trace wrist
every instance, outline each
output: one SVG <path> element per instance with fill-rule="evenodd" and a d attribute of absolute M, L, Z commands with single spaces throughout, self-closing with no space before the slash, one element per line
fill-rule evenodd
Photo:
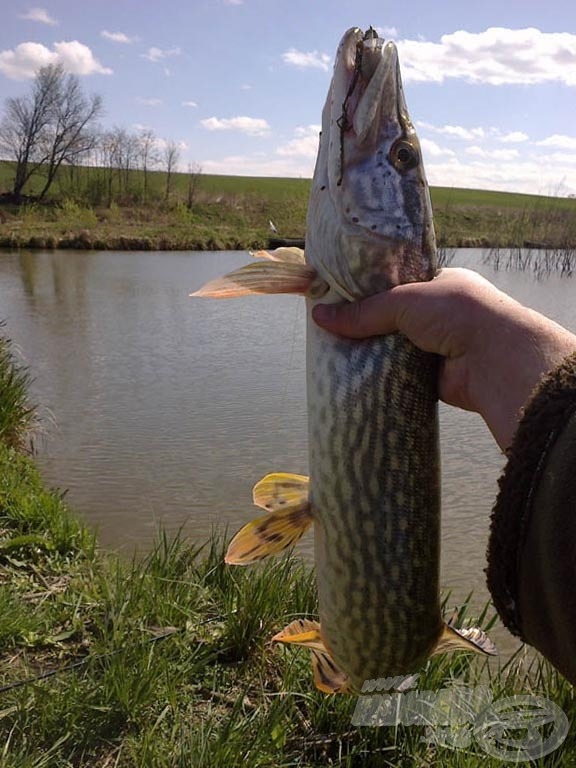
<path fill-rule="evenodd" d="M 504 453 L 510 446 L 525 408 L 545 376 L 559 366 L 566 357 L 576 352 L 576 336 L 547 318 L 532 310 L 523 308 L 517 323 L 496 344 L 502 347 L 499 353 L 505 364 L 486 371 L 491 380 L 483 389 L 483 407 L 480 412 Z M 500 371 L 498 378 L 495 371 Z"/>

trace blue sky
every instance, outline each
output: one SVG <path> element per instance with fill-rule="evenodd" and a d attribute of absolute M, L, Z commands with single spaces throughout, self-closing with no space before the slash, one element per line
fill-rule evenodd
<path fill-rule="evenodd" d="M 576 4 L 570 0 L 544 0 L 461 2 L 346 0 L 125 0 L 90 2 L 51 0 L 38 5 L 14 1 L 4 7 L 0 27 L 0 99 L 27 93 L 35 68 L 60 60 L 68 70 L 79 75 L 86 90 L 102 95 L 105 107 L 104 127 L 121 126 L 133 131 L 151 128 L 159 139 L 176 141 L 181 147 L 180 170 L 197 163 L 205 173 L 311 177 L 315 158 L 321 111 L 330 80 L 333 57 L 342 34 L 349 26 L 374 27 L 397 42 L 409 109 L 422 141 L 428 178 L 431 184 L 554 194 L 576 194 Z"/>

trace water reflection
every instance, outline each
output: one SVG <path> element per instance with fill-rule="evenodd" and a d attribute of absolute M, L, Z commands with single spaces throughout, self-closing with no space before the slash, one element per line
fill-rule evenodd
<path fill-rule="evenodd" d="M 0 315 L 8 320 L 7 332 L 18 344 L 35 378 L 33 396 L 55 415 L 56 424 L 45 442 L 40 459 L 48 481 L 69 490 L 68 499 L 75 509 L 97 527 L 104 547 L 148 548 L 161 521 L 171 532 L 183 526 L 190 537 L 205 539 L 213 525 L 239 526 L 253 515 L 250 488 L 262 475 L 273 470 L 307 472 L 303 301 L 290 296 L 245 298 L 230 302 L 192 301 L 187 294 L 205 281 L 246 262 L 245 253 L 100 253 L 88 252 L 8 252 L 0 256 Z M 443 537 L 442 580 L 457 603 L 473 588 L 478 606 L 486 599 L 483 575 L 489 516 L 503 459 L 480 417 L 445 407 L 441 408 L 443 497 Z M 573 281 L 554 274 L 537 283 L 529 271 L 495 270 L 479 250 L 458 251 L 451 264 L 475 268 L 513 296 L 572 328 L 576 328 Z M 311 556 L 311 537 L 300 546 L 304 556 Z"/>

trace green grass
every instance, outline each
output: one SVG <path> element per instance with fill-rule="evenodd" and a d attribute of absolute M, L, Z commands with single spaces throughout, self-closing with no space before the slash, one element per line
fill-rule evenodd
<path fill-rule="evenodd" d="M 310 766 L 325 764 L 344 766 L 420 765 L 497 766 L 473 740 L 465 752 L 422 742 L 424 727 L 353 727 L 351 721 L 357 700 L 350 696 L 326 696 L 314 690 L 307 653 L 270 645 L 270 636 L 294 616 L 315 614 L 315 592 L 311 576 L 297 559 L 288 557 L 253 569 L 235 569 L 224 566 L 222 539 L 216 536 L 203 548 L 181 538 L 171 541 L 161 536 L 155 550 L 144 559 L 127 564 L 96 552 L 89 540 L 71 539 L 55 559 L 53 550 L 42 550 L 30 563 L 26 552 L 3 561 L 4 620 L 14 628 L 2 641 L 2 685 L 33 677 L 43 670 L 60 670 L 57 674 L 0 693 L 0 766 L 152 766 L 162 768 L 181 766 Z M 541 661 L 531 665 L 519 655 L 500 673 L 479 660 L 464 656 L 431 660 L 418 682 L 419 690 L 435 691 L 457 681 L 472 687 L 483 681 L 498 699 L 515 692 L 536 692 L 553 700 L 571 716 L 574 712 L 573 689 Z M 573 765 L 574 738 L 571 734 L 562 749 L 541 765 Z M 67 670 L 78 659 L 86 663 Z"/>
<path fill-rule="evenodd" d="M 271 234 L 268 223 L 271 219 L 284 237 L 304 237 L 310 180 L 273 178 L 199 175 L 192 203 L 188 205 L 189 175 L 175 173 L 170 200 L 165 199 L 166 176 L 161 172 L 150 173 L 146 200 L 142 171 L 131 171 L 124 180 L 115 176 L 112 201 L 108 199 L 105 171 L 101 168 L 64 168 L 52 191 L 52 196 L 46 204 L 0 205 L 0 247 L 127 249 L 239 249 L 265 247 Z M 478 190 L 436 187 L 431 189 L 438 243 L 443 247 L 492 247 L 503 248 L 532 246 L 571 250 L 576 246 L 576 200 L 571 199 Z M 0 161 L 0 194 L 9 190 L 13 173 L 12 163 Z M 39 191 L 40 179 L 26 190 L 30 196 Z"/>
<path fill-rule="evenodd" d="M 26 368 L 17 364 L 10 340 L 0 336 L 0 394 L 0 439 L 5 445 L 22 449 L 30 445 L 31 436 L 38 427 L 35 408 L 29 403 L 28 394 L 28 388 L 30 384 L 30 377 Z M 1 330 L 4 323 L 0 323 Z"/>
<path fill-rule="evenodd" d="M 214 533 L 206 543 L 159 533 L 156 547 L 145 557 L 126 561 L 98 550 L 93 534 L 72 515 L 61 493 L 46 488 L 31 458 L 20 450 L 30 429 L 29 414 L 16 407 L 11 431 L 20 439 L 0 440 L 0 768 L 219 768 L 279 766 L 450 766 L 467 768 L 502 765 L 498 759 L 488 757 L 465 724 L 445 736 L 469 739 L 464 749 L 455 750 L 441 743 L 423 741 L 425 726 L 354 727 L 351 723 L 357 700 L 352 696 L 327 696 L 314 690 L 308 652 L 270 644 L 273 634 L 297 616 L 316 616 L 316 594 L 313 575 L 298 557 L 289 556 L 250 568 L 234 568 L 224 565 L 225 536 Z M 542 695 L 557 704 L 572 721 L 576 712 L 573 689 L 546 663 L 521 650 L 503 667 L 467 654 L 432 658 L 418 680 L 418 691 L 437 691 L 450 685 L 485 686 L 495 700 L 517 693 Z M 7 343 L 0 364 L 0 401 L 9 393 L 21 371 Z M 576 766 L 576 735 L 571 731 L 560 749 L 534 764 L 548 766 Z M 458 610 L 457 625 L 473 621 L 489 630 L 495 620 L 486 609 L 477 617 L 469 615 L 470 598 Z"/>

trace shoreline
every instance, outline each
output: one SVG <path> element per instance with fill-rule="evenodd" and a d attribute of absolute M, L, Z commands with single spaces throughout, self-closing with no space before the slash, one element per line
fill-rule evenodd
<path fill-rule="evenodd" d="M 22 236 L 16 235 L 4 236 L 0 235 L 0 251 L 29 250 L 55 251 L 60 250 L 116 251 L 234 251 L 266 249 L 272 250 L 282 245 L 282 238 L 260 238 L 248 240 L 212 237 L 201 239 L 194 237 L 173 240 L 163 235 L 155 237 L 147 236 L 120 235 L 106 238 L 94 236 L 83 230 L 77 233 L 71 233 L 57 237 L 53 235 L 46 236 L 36 235 Z M 515 250 L 519 249 L 549 251 L 576 251 L 576 242 L 567 244 L 556 241 L 536 241 L 529 239 L 502 242 L 498 237 L 472 236 L 445 237 L 438 244 L 438 249 L 473 248 L 500 250 L 510 249 Z M 304 248 L 304 240 L 300 238 L 284 238 L 289 244 Z"/>

